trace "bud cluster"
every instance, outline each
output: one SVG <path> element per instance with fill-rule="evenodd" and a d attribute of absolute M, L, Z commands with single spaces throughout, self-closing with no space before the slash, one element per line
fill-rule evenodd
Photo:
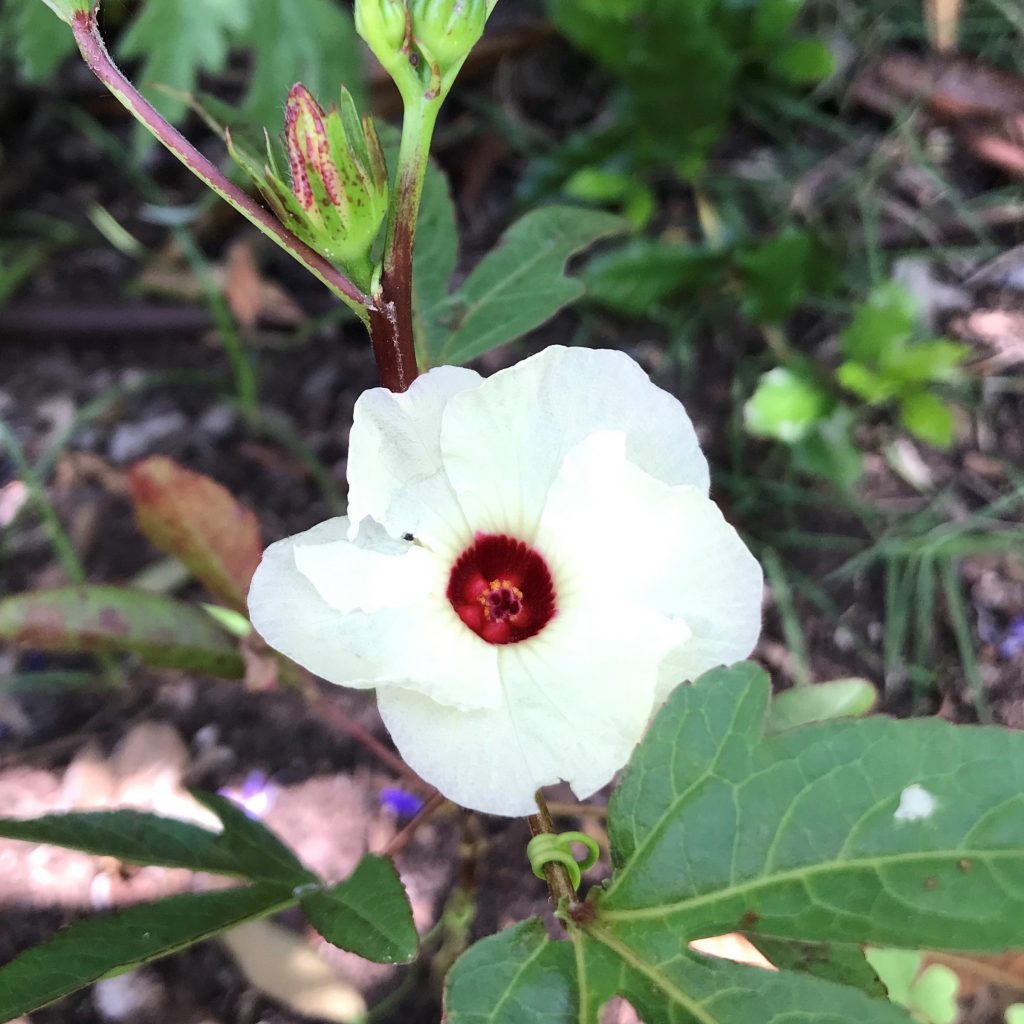
<path fill-rule="evenodd" d="M 482 35 L 488 15 L 488 0 L 355 0 L 356 29 L 401 88 L 405 82 L 428 82 L 434 96 L 447 86 L 472 48 Z"/>

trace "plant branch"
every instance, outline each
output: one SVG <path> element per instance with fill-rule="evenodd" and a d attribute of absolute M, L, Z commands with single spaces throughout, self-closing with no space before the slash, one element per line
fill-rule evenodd
<path fill-rule="evenodd" d="M 339 298 L 352 308 L 364 323 L 374 311 L 374 301 L 335 267 L 285 228 L 274 215 L 228 178 L 187 140 L 144 98 L 114 63 L 100 34 L 95 9 L 90 12 L 74 12 L 71 22 L 76 42 L 87 65 L 118 101 L 165 147 L 219 196 L 305 267 Z"/>
<path fill-rule="evenodd" d="M 437 790 L 420 809 L 409 823 L 390 840 L 382 851 L 382 855 L 394 858 L 405 848 L 412 839 L 419 827 L 447 802 L 447 798 Z"/>
<path fill-rule="evenodd" d="M 374 308 L 370 314 L 371 339 L 382 385 L 393 391 L 406 391 L 418 374 L 413 327 L 413 262 L 416 228 L 431 139 L 441 99 L 416 96 L 406 97 L 401 143 L 393 195 L 389 213 L 379 288 L 374 297 Z"/>

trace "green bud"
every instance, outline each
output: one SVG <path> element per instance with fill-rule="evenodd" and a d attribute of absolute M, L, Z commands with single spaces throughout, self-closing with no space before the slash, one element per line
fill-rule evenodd
<path fill-rule="evenodd" d="M 290 90 L 286 103 L 285 137 L 291 181 L 285 181 L 279 171 L 268 139 L 266 166 L 262 167 L 227 140 L 233 156 L 254 180 L 261 193 L 286 227 L 326 258 L 347 270 L 361 287 L 369 287 L 370 270 L 369 253 L 389 207 L 388 178 L 383 153 L 371 119 L 360 120 L 350 93 L 342 88 L 340 106 L 326 114 L 306 88 L 299 83 Z"/>
<path fill-rule="evenodd" d="M 476 43 L 482 37 L 488 14 L 487 0 L 410 0 L 409 5 L 412 14 L 413 32 L 416 42 L 426 57 L 437 65 L 443 77 L 453 66 L 462 62 Z"/>
<path fill-rule="evenodd" d="M 357 33 L 364 39 L 383 66 L 390 69 L 403 50 L 407 32 L 407 6 L 405 0 L 356 0 L 354 14 Z"/>

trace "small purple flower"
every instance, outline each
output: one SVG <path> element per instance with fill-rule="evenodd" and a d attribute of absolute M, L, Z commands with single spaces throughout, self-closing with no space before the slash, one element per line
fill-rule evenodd
<path fill-rule="evenodd" d="M 420 811 L 424 804 L 422 799 L 397 787 L 385 787 L 380 792 L 379 797 L 381 806 L 389 810 L 399 818 L 411 818 Z"/>
<path fill-rule="evenodd" d="M 230 800 L 237 805 L 252 819 L 261 820 L 271 808 L 277 793 L 265 773 L 259 770 L 252 770 L 245 776 L 240 787 L 223 787 L 218 790 L 218 794 Z"/>
<path fill-rule="evenodd" d="M 1011 621 L 1006 630 L 999 645 L 999 653 L 1003 658 L 1008 660 L 1013 658 L 1024 651 L 1024 616 L 1017 616 Z"/>

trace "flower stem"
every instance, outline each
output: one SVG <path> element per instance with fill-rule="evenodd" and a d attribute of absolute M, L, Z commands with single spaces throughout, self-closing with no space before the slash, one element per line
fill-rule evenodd
<path fill-rule="evenodd" d="M 577 897 L 566 868 L 557 862 L 547 862 L 543 869 L 551 897 L 557 910 L 564 902 L 568 905 L 576 904 Z M 548 833 L 555 835 L 556 831 L 542 790 L 538 790 L 534 796 L 538 807 L 538 814 L 529 816 L 528 823 L 532 836 Z"/>
<path fill-rule="evenodd" d="M 371 339 L 382 385 L 393 391 L 406 391 L 418 373 L 414 338 L 412 297 L 415 232 L 431 140 L 441 100 L 417 94 L 405 97 L 405 109 L 395 188 L 389 214 L 379 289 L 374 295 L 370 318 Z"/>
<path fill-rule="evenodd" d="M 366 323 L 373 310 L 373 300 L 335 267 L 286 229 L 271 212 L 262 207 L 243 190 L 229 179 L 158 113 L 118 68 L 107 50 L 97 25 L 96 14 L 95 10 L 88 12 L 77 11 L 73 14 L 71 24 L 78 47 L 87 65 L 118 101 L 163 145 L 213 191 L 304 266 Z"/>

